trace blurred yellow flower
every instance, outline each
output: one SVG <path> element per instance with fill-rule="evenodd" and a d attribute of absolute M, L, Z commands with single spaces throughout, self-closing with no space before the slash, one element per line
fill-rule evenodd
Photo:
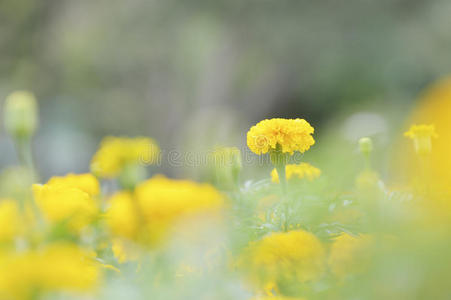
<path fill-rule="evenodd" d="M 137 208 L 138 210 L 136 199 L 133 199 L 133 196 L 131 192 L 122 191 L 113 195 L 109 200 L 110 206 L 106 213 L 105 217 L 110 229 L 112 233 L 116 236 L 126 237 L 132 239 L 136 238 L 139 230 L 138 213 Z"/>
<path fill-rule="evenodd" d="M 217 213 L 224 203 L 223 196 L 212 186 L 208 184 L 201 184 L 186 180 L 177 180 L 165 178 L 164 176 L 156 176 L 137 186 L 135 192 L 136 199 L 145 222 L 149 231 L 149 238 L 153 241 L 157 241 L 161 239 L 170 225 L 185 218 L 194 215 L 205 213 Z"/>
<path fill-rule="evenodd" d="M 318 279 L 323 273 L 325 269 L 325 252 L 321 243 L 313 234 L 302 230 L 298 230 L 281 233 L 271 233 L 260 240 L 250 244 L 240 259 L 239 264 L 249 275 L 251 279 L 263 286 L 268 283 L 272 282 L 279 283 L 284 281 L 295 282 L 305 282 Z"/>
<path fill-rule="evenodd" d="M 299 164 L 289 164 L 285 166 L 285 168 L 286 178 L 289 179 L 294 178 L 303 179 L 305 178 L 311 181 L 317 178 L 321 175 L 321 170 L 313 166 L 308 163 L 301 163 Z M 272 181 L 273 182 L 279 183 L 279 178 L 276 167 L 274 168 L 271 173 Z"/>
<path fill-rule="evenodd" d="M 89 253 L 81 249 L 76 245 L 61 243 L 63 244 L 53 244 L 39 249 L 13 253 L 0 253 L 0 299 L 30 299 L 37 296 L 36 293 L 41 293 L 51 291 L 68 291 L 87 292 L 95 288 L 99 281 L 100 275 L 99 264 L 95 262 Z"/>
<path fill-rule="evenodd" d="M 275 118 L 261 121 L 254 126 L 250 128 L 247 134 L 247 144 L 251 151 L 259 155 L 264 154 L 272 150 L 276 150 L 279 145 L 282 152 L 292 154 L 296 151 L 303 153 L 309 149 L 315 142 L 312 136 L 314 129 L 306 120 L 297 118 L 298 119 L 289 119 Z"/>
<path fill-rule="evenodd" d="M 435 126 L 433 125 L 419 124 L 421 125 L 412 125 L 408 131 L 404 133 L 405 136 L 410 138 L 414 141 L 414 145 L 415 149 L 418 154 L 427 154 L 431 153 L 432 147 L 432 143 L 431 138 L 437 138 L 438 136 L 435 131 Z"/>
<path fill-rule="evenodd" d="M 50 179 L 49 183 L 43 185 L 35 184 L 32 186 L 34 198 L 37 205 L 47 221 L 54 223 L 58 223 L 67 221 L 70 229 L 78 230 L 91 223 L 98 213 L 98 206 L 96 201 L 86 192 L 78 188 L 69 186 L 62 184 L 52 184 Z"/>
<path fill-rule="evenodd" d="M 433 149 L 428 156 L 426 161 L 418 159 L 418 155 L 409 142 L 405 139 L 398 140 L 398 149 L 395 153 L 392 164 L 394 173 L 398 175 L 400 180 L 413 182 L 414 181 L 427 181 L 428 190 L 434 190 L 441 193 L 445 192 L 451 195 L 451 190 L 449 182 L 451 182 L 451 159 L 449 159 L 449 153 L 451 153 L 451 120 L 449 113 L 451 110 L 451 76 L 442 79 L 434 83 L 423 92 L 416 107 L 406 122 L 408 124 L 432 124 L 439 130 L 439 137 L 433 141 Z M 438 204 L 437 211 L 445 212 L 450 210 L 449 201 L 444 201 L 444 204 Z M 425 126 L 425 133 L 431 135 L 431 138 L 436 137 L 435 131 L 430 127 Z M 420 176 L 421 173 L 427 173 L 427 176 Z M 428 140 L 424 149 L 428 149 Z"/>
<path fill-rule="evenodd" d="M 100 191 L 99 183 L 96 177 L 91 174 L 87 173 L 85 174 L 70 174 L 61 177 L 59 176 L 52 177 L 48 182 L 49 185 L 60 186 L 70 188 L 77 188 L 87 193 L 92 196 L 98 195 Z"/>
<path fill-rule="evenodd" d="M 123 137 L 111 137 L 111 136 L 103 139 L 98 150 L 94 155 L 91 162 L 91 169 L 93 173 L 102 178 L 113 178 L 119 175 L 120 173 L 127 164 L 140 163 L 144 165 L 154 164 L 158 161 L 160 150 L 158 146 L 154 140 L 150 138 L 144 137 L 129 138 Z"/>
<path fill-rule="evenodd" d="M 23 228 L 22 219 L 19 213 L 19 209 L 16 201 L 11 199 L 0 199 L 0 242 L 8 242 L 13 240 L 17 235 L 21 233 Z"/>
<path fill-rule="evenodd" d="M 373 241 L 372 237 L 368 235 L 359 235 L 355 237 L 343 232 L 341 235 L 337 237 L 331 247 L 328 263 L 332 273 L 338 277 L 343 278 L 347 275 L 356 274 L 364 272 L 370 263 L 371 255 L 371 248 Z"/>

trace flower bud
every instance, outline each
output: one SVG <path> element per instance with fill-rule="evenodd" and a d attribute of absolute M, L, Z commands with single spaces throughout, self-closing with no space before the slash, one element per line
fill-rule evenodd
<path fill-rule="evenodd" d="M 372 152 L 373 148 L 373 144 L 371 138 L 367 137 L 364 137 L 359 140 L 359 149 L 361 153 L 367 156 L 368 155 Z"/>
<path fill-rule="evenodd" d="M 242 167 L 241 153 L 239 149 L 235 147 L 217 147 L 211 154 L 208 158 L 208 161 L 213 171 L 216 178 L 217 184 L 225 186 L 232 186 L 237 183 Z"/>
<path fill-rule="evenodd" d="M 8 133 L 15 138 L 23 138 L 32 136 L 36 129 L 38 124 L 38 117 L 36 100 L 33 94 L 27 91 L 15 91 L 9 95 L 6 99 L 4 107 L 4 117 L 5 127 Z"/>

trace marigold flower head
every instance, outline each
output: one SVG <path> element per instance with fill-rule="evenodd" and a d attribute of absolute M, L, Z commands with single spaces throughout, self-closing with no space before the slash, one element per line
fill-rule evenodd
<path fill-rule="evenodd" d="M 18 206 L 16 201 L 11 199 L 0 199 L 0 242 L 8 242 L 13 240 L 17 235 L 21 233 L 22 229 L 22 219 L 20 215 Z"/>
<path fill-rule="evenodd" d="M 195 213 L 207 210 L 220 208 L 223 204 L 223 197 L 214 187 L 208 184 L 201 184 L 186 180 L 179 180 L 169 179 L 163 176 L 156 176 L 148 180 L 137 186 L 136 191 L 136 197 L 144 215 L 150 220 L 171 220 L 191 213 Z"/>
<path fill-rule="evenodd" d="M 51 178 L 48 182 L 48 184 L 56 186 L 62 186 L 70 188 L 77 188 L 87 193 L 92 196 L 98 195 L 100 191 L 100 186 L 98 181 L 96 177 L 91 174 L 87 173 L 85 174 L 68 174 L 65 176 L 55 176 Z"/>
<path fill-rule="evenodd" d="M 331 247 L 328 263 L 333 274 L 341 278 L 345 277 L 347 275 L 359 273 L 363 272 L 368 266 L 371 256 L 370 252 L 373 241 L 372 237 L 368 235 L 360 235 L 355 237 L 345 233 L 344 233 L 337 237 Z"/>
<path fill-rule="evenodd" d="M 278 282 L 286 280 L 293 282 L 304 282 L 317 279 L 323 274 L 325 266 L 325 252 L 321 243 L 313 234 L 302 230 L 297 230 L 281 233 L 273 233 L 250 245 L 245 251 L 239 264 L 249 273 L 251 278 L 255 280 L 263 286 L 269 282 Z"/>
<path fill-rule="evenodd" d="M 45 292 L 56 291 L 79 292 L 86 292 L 95 288 L 99 281 L 100 275 L 99 264 L 94 261 L 89 253 L 75 245 L 63 243 L 58 243 L 34 250 L 16 253 L 0 253 L 0 297 L 3 299 L 30 299 L 35 291 Z"/>
<path fill-rule="evenodd" d="M 138 217 L 137 219 L 138 210 L 137 212 L 138 207 L 136 201 L 133 197 L 132 193 L 124 191 L 122 191 L 115 194 L 111 197 L 109 201 L 110 205 L 105 217 L 111 231 L 114 235 L 128 238 L 133 239 L 137 236 L 139 228 Z"/>
<path fill-rule="evenodd" d="M 312 136 L 314 129 L 306 120 L 297 118 L 298 119 L 289 119 L 275 118 L 261 121 L 254 126 L 250 128 L 247 134 L 247 143 L 251 151 L 259 155 L 264 154 L 272 150 L 276 150 L 279 145 L 282 152 L 292 154 L 296 151 L 303 153 L 309 149 L 315 142 Z"/>
<path fill-rule="evenodd" d="M 130 138 L 122 137 L 111 137 L 111 136 L 103 139 L 97 152 L 95 153 L 91 162 L 91 169 L 93 173 L 102 178 L 112 178 L 118 176 L 123 169 L 127 164 L 138 163 L 145 165 L 149 165 L 157 162 L 159 157 L 160 151 L 159 147 L 153 139 L 145 137 Z"/>
<path fill-rule="evenodd" d="M 133 239 L 148 239 L 143 241 L 152 244 L 160 242 L 167 234 L 171 226 L 185 218 L 195 215 L 205 213 L 217 213 L 219 209 L 224 205 L 223 196 L 212 186 L 208 184 L 201 184 L 186 180 L 179 180 L 169 179 L 163 176 L 156 176 L 144 182 L 143 182 L 136 187 L 134 194 L 122 193 L 116 194 L 111 200 L 111 206 L 107 213 L 107 221 L 114 234 Z"/>
<path fill-rule="evenodd" d="M 87 188 L 92 192 L 96 190 L 90 184 L 86 185 L 82 185 L 70 175 L 68 180 L 62 178 L 50 179 L 48 183 L 43 185 L 39 184 L 34 184 L 32 188 L 35 201 L 38 207 L 41 211 L 46 219 L 51 223 L 68 222 L 70 229 L 78 230 L 89 224 L 96 216 L 98 212 L 98 205 L 91 195 L 80 188 Z M 75 185 L 70 185 L 73 181 Z"/>
<path fill-rule="evenodd" d="M 426 154 L 430 153 L 432 149 L 432 145 L 431 138 L 437 138 L 438 136 L 435 131 L 435 126 L 433 125 L 419 124 L 421 125 L 412 125 L 408 131 L 404 133 L 405 136 L 411 138 L 414 142 L 415 149 L 418 154 Z"/>
<path fill-rule="evenodd" d="M 286 177 L 288 180 L 294 178 L 303 179 L 307 179 L 311 181 L 318 178 L 321 174 L 321 170 L 313 166 L 308 163 L 302 163 L 298 164 L 289 164 L 285 166 Z M 274 168 L 271 173 L 272 181 L 273 182 L 279 183 L 279 178 L 276 167 Z"/>

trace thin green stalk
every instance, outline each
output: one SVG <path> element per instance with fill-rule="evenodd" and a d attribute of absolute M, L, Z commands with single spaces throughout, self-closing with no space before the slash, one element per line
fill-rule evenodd
<path fill-rule="evenodd" d="M 17 153 L 18 153 L 19 160 L 20 164 L 28 168 L 31 172 L 35 173 L 34 163 L 33 161 L 31 147 L 31 138 L 29 137 L 18 137 L 14 139 Z"/>

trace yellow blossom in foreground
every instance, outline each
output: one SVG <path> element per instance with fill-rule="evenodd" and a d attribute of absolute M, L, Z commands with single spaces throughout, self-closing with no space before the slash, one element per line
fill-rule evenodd
<path fill-rule="evenodd" d="M 187 217 L 201 213 L 216 213 L 223 205 L 223 197 L 214 187 L 208 184 L 201 184 L 186 180 L 175 180 L 166 178 L 162 176 L 156 176 L 137 186 L 135 193 L 137 202 L 140 208 L 140 212 L 149 231 L 149 238 L 154 241 L 158 241 L 163 236 L 170 225 Z"/>
<path fill-rule="evenodd" d="M 371 255 L 372 238 L 368 235 L 361 235 L 354 237 L 346 233 L 344 233 L 336 238 L 331 248 L 328 262 L 332 273 L 341 278 L 345 277 L 347 275 L 360 273 L 365 271 L 370 261 Z"/>
<path fill-rule="evenodd" d="M 66 222 L 67 221 L 70 228 L 77 230 L 89 224 L 96 216 L 98 212 L 98 207 L 96 201 L 86 192 L 78 188 L 72 187 L 68 187 L 64 185 L 54 184 L 49 183 L 44 185 L 36 184 L 33 185 L 33 193 L 35 201 L 37 205 L 47 220 L 52 223 Z"/>
<path fill-rule="evenodd" d="M 71 244 L 53 244 L 40 249 L 17 253 L 0 253 L 0 299 L 30 299 L 37 292 L 43 293 L 50 291 L 68 291 L 87 292 L 95 288 L 99 281 L 100 277 L 99 265 L 94 261 L 89 253 Z"/>
<path fill-rule="evenodd" d="M 259 155 L 274 150 L 279 146 L 282 152 L 292 154 L 296 151 L 303 153 L 309 149 L 315 142 L 312 136 L 314 129 L 306 120 L 297 118 L 298 119 L 289 119 L 276 118 L 264 120 L 251 127 L 247 134 L 247 144 L 251 151 Z"/>
<path fill-rule="evenodd" d="M 438 136 L 435 131 L 435 126 L 433 125 L 419 124 L 421 125 L 412 125 L 408 131 L 404 133 L 405 136 L 411 138 L 414 142 L 415 149 L 418 154 L 426 154 L 430 153 L 432 149 L 432 145 L 431 138 L 437 138 Z"/>
<path fill-rule="evenodd" d="M 87 173 L 85 174 L 69 174 L 65 176 L 56 176 L 51 178 L 48 182 L 49 185 L 57 185 L 69 188 L 77 188 L 87 193 L 92 196 L 98 195 L 100 191 L 99 183 L 96 177 L 91 174 Z"/>
<path fill-rule="evenodd" d="M 321 243 L 313 234 L 302 230 L 280 233 L 273 233 L 250 245 L 245 251 L 238 264 L 249 274 L 250 278 L 258 283 L 262 286 L 270 282 L 278 283 L 283 281 L 296 282 L 305 282 L 317 279 L 323 274 L 325 267 L 325 252 Z"/>
<path fill-rule="evenodd" d="M 289 179 L 294 178 L 303 179 L 305 178 L 311 181 L 317 178 L 321 175 L 321 170 L 307 163 L 302 163 L 298 164 L 289 164 L 285 166 L 285 167 L 286 178 Z M 271 173 L 272 181 L 272 182 L 276 182 L 279 183 L 279 177 L 276 169 L 274 168 Z"/>
<path fill-rule="evenodd" d="M 11 241 L 22 231 L 22 227 L 21 216 L 20 217 L 18 206 L 16 201 L 11 199 L 0 199 L 0 242 L 6 242 Z"/>
<path fill-rule="evenodd" d="M 140 163 L 147 165 L 152 164 L 157 162 L 159 157 L 160 151 L 159 147 L 153 139 L 145 137 L 128 138 L 124 137 L 105 137 L 102 141 L 99 148 L 96 153 L 95 153 L 91 162 L 91 169 L 93 173 L 100 177 L 107 178 L 112 178 L 118 176 L 123 169 L 127 164 Z"/>

